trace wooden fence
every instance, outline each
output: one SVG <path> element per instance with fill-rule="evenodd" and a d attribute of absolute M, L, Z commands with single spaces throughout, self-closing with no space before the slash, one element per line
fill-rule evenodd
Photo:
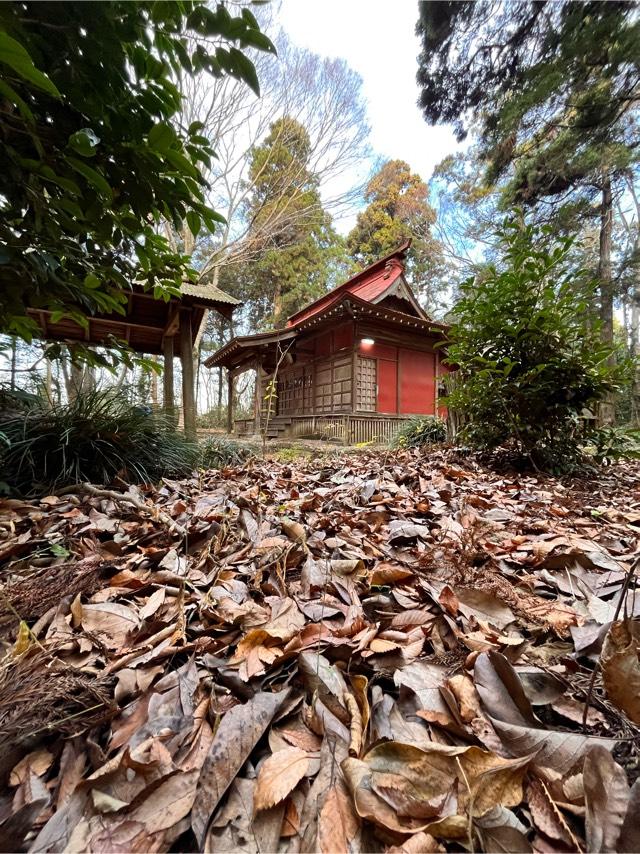
<path fill-rule="evenodd" d="M 390 441 L 404 422 L 408 420 L 408 416 L 385 416 L 347 414 L 343 415 L 325 415 L 288 417 L 286 426 L 283 430 L 283 438 L 313 438 L 338 441 L 344 444 L 375 443 L 385 444 Z M 239 419 L 234 422 L 236 435 L 246 435 L 254 431 L 254 419 Z M 275 425 L 279 422 L 277 417 L 271 420 L 271 425 Z"/>

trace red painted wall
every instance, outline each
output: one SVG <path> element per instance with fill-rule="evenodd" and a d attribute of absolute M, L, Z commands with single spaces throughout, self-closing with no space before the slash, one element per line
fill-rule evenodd
<path fill-rule="evenodd" d="M 397 389 L 397 362 L 384 359 L 378 359 L 378 375 L 377 379 L 378 385 L 377 411 L 383 413 L 397 413 L 398 408 Z"/>
<path fill-rule="evenodd" d="M 399 349 L 400 404 L 400 414 L 435 414 L 435 354 L 411 350 Z"/>

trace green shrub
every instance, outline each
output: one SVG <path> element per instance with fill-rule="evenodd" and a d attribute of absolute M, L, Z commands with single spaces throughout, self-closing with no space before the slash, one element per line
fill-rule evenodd
<path fill-rule="evenodd" d="M 569 256 L 573 241 L 565 238 L 548 247 L 550 231 L 507 221 L 499 235 L 504 253 L 498 267 L 492 265 L 462 285 L 462 298 L 454 310 L 456 320 L 450 331 L 449 362 L 458 368 L 447 405 L 464 416 L 463 437 L 478 448 L 491 449 L 506 444 L 538 468 L 568 469 L 579 459 L 583 428 L 582 413 L 616 388 L 616 372 L 609 363 L 610 349 L 601 343 L 598 324 L 589 312 L 593 291 L 583 272 L 572 269 Z"/>
<path fill-rule="evenodd" d="M 200 458 L 199 465 L 203 468 L 210 469 L 241 465 L 251 454 L 251 450 L 228 438 L 223 436 L 212 436 L 203 441 L 200 446 Z"/>
<path fill-rule="evenodd" d="M 447 430 L 445 422 L 441 418 L 434 416 L 425 416 L 410 419 L 401 427 L 392 440 L 393 447 L 418 447 L 440 443 L 445 441 L 447 437 Z"/>
<path fill-rule="evenodd" d="M 589 440 L 583 450 L 599 464 L 606 465 L 624 459 L 640 459 L 640 431 L 614 427 L 597 429 L 590 435 Z"/>
<path fill-rule="evenodd" d="M 0 478 L 11 490 L 24 495 L 37 495 L 79 482 L 108 483 L 115 478 L 133 482 L 152 482 L 164 476 L 176 477 L 190 474 L 200 458 L 197 444 L 189 441 L 161 416 L 150 414 L 145 408 L 133 405 L 111 389 L 78 395 L 72 402 L 52 410 L 36 397 L 30 401 L 5 393 L 1 398 L 0 431 L 4 438 L 0 446 Z"/>

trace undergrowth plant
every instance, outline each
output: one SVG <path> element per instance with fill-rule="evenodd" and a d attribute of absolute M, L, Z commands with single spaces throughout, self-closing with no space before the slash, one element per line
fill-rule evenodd
<path fill-rule="evenodd" d="M 251 451 L 237 442 L 224 436 L 211 436 L 204 440 L 200 446 L 200 458 L 199 463 L 200 467 L 207 469 L 214 469 L 222 468 L 226 466 L 235 466 L 240 465 L 251 455 Z"/>
<path fill-rule="evenodd" d="M 462 298 L 455 307 L 455 322 L 450 331 L 448 361 L 456 370 L 456 381 L 445 403 L 464 417 L 463 438 L 479 448 L 492 449 L 506 444 L 536 467 L 555 471 L 571 468 L 580 457 L 580 446 L 584 441 L 584 413 L 617 387 L 619 373 L 609 362 L 611 351 L 600 339 L 598 325 L 590 309 L 593 289 L 583 272 L 572 267 L 569 255 L 573 241 L 563 238 L 551 242 L 550 231 L 507 219 L 498 235 L 502 245 L 502 260 L 461 285 Z"/>
<path fill-rule="evenodd" d="M 174 429 L 170 421 L 159 415 L 151 414 L 145 408 L 133 405 L 122 395 L 109 390 L 99 390 L 79 395 L 68 404 L 51 409 L 37 398 L 28 400 L 5 394 L 0 401 L 0 432 L 3 437 L 0 447 L 0 480 L 8 490 L 25 495 L 37 495 L 79 482 L 110 483 L 116 479 L 129 482 L 153 482 L 164 476 L 176 477 L 190 473 L 199 463 L 200 448 Z"/>
<path fill-rule="evenodd" d="M 392 446 L 396 448 L 419 447 L 440 443 L 445 441 L 447 437 L 447 430 L 445 422 L 437 416 L 422 416 L 409 419 L 398 431 L 393 438 Z"/>

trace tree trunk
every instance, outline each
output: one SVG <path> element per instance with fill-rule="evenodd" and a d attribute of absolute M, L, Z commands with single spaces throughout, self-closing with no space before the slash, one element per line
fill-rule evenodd
<path fill-rule="evenodd" d="M 231 369 L 228 369 L 227 374 L 228 385 L 227 398 L 227 431 L 229 434 L 233 434 L 234 398 L 234 378 Z"/>
<path fill-rule="evenodd" d="M 45 367 L 46 371 L 45 376 L 44 387 L 48 408 L 52 409 L 54 404 L 53 391 L 53 381 L 52 364 L 49 358 L 45 357 Z"/>
<path fill-rule="evenodd" d="M 15 391 L 16 387 L 17 359 L 17 340 L 16 336 L 12 336 L 11 351 L 11 361 L 10 368 L 11 372 L 10 377 L 10 385 L 11 391 Z"/>
<path fill-rule="evenodd" d="M 611 259 L 613 212 L 613 203 L 610 177 L 606 176 L 602 189 L 600 224 L 598 276 L 600 295 L 600 315 L 602 340 L 612 347 L 614 338 L 614 284 L 612 276 Z M 608 395 L 601 403 L 599 409 L 599 422 L 601 426 L 613 425 L 615 418 L 613 395 Z M 615 356 L 613 352 L 609 359 L 609 364 L 615 365 Z"/>
<path fill-rule="evenodd" d="M 630 354 L 633 361 L 631 413 L 631 419 L 634 426 L 640 425 L 640 282 L 636 276 L 636 281 L 632 290 L 631 303 L 630 346 Z"/>
<path fill-rule="evenodd" d="M 273 325 L 277 328 L 279 323 L 281 312 L 282 314 L 282 296 L 281 289 L 279 283 L 277 283 L 274 293 L 273 300 Z"/>

